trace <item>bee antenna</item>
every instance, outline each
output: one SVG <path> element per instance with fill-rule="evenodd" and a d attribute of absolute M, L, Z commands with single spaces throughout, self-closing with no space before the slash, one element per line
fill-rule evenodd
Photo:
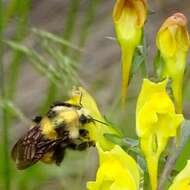
<path fill-rule="evenodd" d="M 92 118 L 93 121 L 100 123 L 107 126 L 111 126 L 107 123 L 103 122 L 96 119 Z"/>

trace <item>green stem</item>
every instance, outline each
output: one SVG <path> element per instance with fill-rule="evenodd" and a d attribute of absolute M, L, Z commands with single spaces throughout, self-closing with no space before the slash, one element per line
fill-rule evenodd
<path fill-rule="evenodd" d="M 5 190 L 10 190 L 10 170 L 9 155 L 9 151 L 8 153 L 9 148 L 8 131 L 8 125 L 7 114 L 8 116 L 7 110 L 6 108 L 2 108 L 2 124 L 3 128 L 2 132 L 3 136 L 3 153 L 4 153 L 2 157 L 3 157 L 3 162 L 4 184 Z M 6 98 L 5 89 L 5 79 L 3 61 L 3 54 L 4 46 L 3 48 L 4 30 L 4 7 L 3 0 L 0 0 L 0 85 L 1 95 L 4 100 Z"/>
<path fill-rule="evenodd" d="M 10 76 L 8 80 L 9 81 L 7 85 L 8 88 L 6 92 L 5 87 L 5 77 L 4 73 L 5 71 L 3 65 L 3 43 L 2 43 L 4 38 L 3 33 L 7 23 L 8 19 L 6 19 L 6 16 L 3 10 L 3 4 L 1 0 L 0 3 L 0 39 L 1 43 L 0 50 L 0 58 L 1 66 L 0 70 L 1 74 L 1 80 L 0 78 L 1 84 L 1 93 L 2 99 L 11 99 L 13 98 L 16 87 L 16 83 L 19 75 L 19 66 L 22 58 L 22 54 L 20 52 L 16 51 L 14 53 L 13 59 L 9 69 L 7 70 L 10 72 L 8 76 Z M 8 190 L 10 189 L 10 178 L 11 180 L 10 171 L 9 151 L 9 128 L 11 124 L 12 120 L 12 115 L 10 111 L 5 107 L 4 106 L 2 110 L 3 132 L 3 141 L 4 163 L 4 172 L 5 176 L 4 177 L 5 189 Z M 15 37 L 17 41 L 20 41 L 23 37 L 25 32 L 28 9 L 29 5 L 28 7 L 27 1 L 22 2 L 18 1 L 14 1 L 14 6 L 17 6 L 17 12 L 19 17 Z M 9 3 L 7 7 L 10 7 Z M 3 17 L 4 14 L 4 19 Z"/>
<path fill-rule="evenodd" d="M 10 168 L 9 151 L 9 129 L 8 131 L 9 125 L 9 119 L 8 114 L 9 116 L 9 110 L 8 112 L 7 108 L 2 108 L 2 115 L 3 131 L 3 150 L 4 156 L 3 163 L 4 163 L 3 165 L 4 169 L 3 167 L 4 175 L 4 182 L 5 190 L 10 190 L 11 175 L 10 174 Z"/>
<path fill-rule="evenodd" d="M 77 18 L 78 12 L 79 12 L 80 4 L 80 0 L 70 0 L 70 3 L 68 13 L 66 19 L 63 35 L 63 39 L 67 39 L 65 40 L 70 41 L 72 36 L 73 36 L 74 31 Z M 69 51 L 68 46 L 63 46 L 63 53 L 67 55 L 68 49 Z"/>
<path fill-rule="evenodd" d="M 16 5 L 18 13 L 18 17 L 19 17 L 16 30 L 15 39 L 18 42 L 22 41 L 25 37 L 28 24 L 28 15 L 30 4 L 30 0 L 21 1 L 17 0 L 17 5 Z M 16 86 L 18 77 L 20 72 L 20 66 L 22 61 L 23 55 L 21 51 L 16 51 L 15 49 L 13 56 L 9 71 L 10 71 L 9 76 L 8 90 L 7 92 L 9 100 L 10 99 L 12 99 L 16 90 Z"/>
<path fill-rule="evenodd" d="M 101 0 L 92 0 L 94 1 L 89 1 L 89 5 L 87 7 L 87 11 L 84 18 L 84 21 L 81 28 L 82 28 L 82 31 L 80 33 L 78 45 L 80 48 L 84 47 L 86 41 L 89 33 L 89 31 L 92 25 L 94 18 L 96 14 L 96 11 L 98 4 Z M 77 62 L 80 58 L 81 52 L 75 52 L 74 57 Z"/>
<path fill-rule="evenodd" d="M 17 9 L 18 0 L 9 0 L 9 3 L 7 4 L 6 11 L 4 13 L 4 27 L 6 27 L 10 20 L 14 15 Z"/>

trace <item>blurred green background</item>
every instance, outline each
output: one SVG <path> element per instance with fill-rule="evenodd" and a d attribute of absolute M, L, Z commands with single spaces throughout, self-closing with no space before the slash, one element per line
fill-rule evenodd
<path fill-rule="evenodd" d="M 34 166 L 24 171 L 18 171 L 10 157 L 11 148 L 18 138 L 28 129 L 30 121 L 35 115 L 44 114 L 47 110 L 49 105 L 55 100 L 63 100 L 67 98 L 73 85 L 82 85 L 91 93 L 96 100 L 103 115 L 126 135 L 130 137 L 135 137 L 135 104 L 142 78 L 141 72 L 138 72 L 133 78 L 130 84 L 126 108 L 125 112 L 120 113 L 118 104 L 120 85 L 120 50 L 114 38 L 114 32 L 112 20 L 112 9 L 114 4 L 113 0 L 105 1 L 99 0 L 5 0 L 0 0 L 0 78 L 1 94 L 0 98 L 1 114 L 0 141 L 0 189 L 5 190 L 48 190 L 52 189 L 61 190 L 84 190 L 86 182 L 95 178 L 95 174 L 98 164 L 98 160 L 95 149 L 91 148 L 85 152 L 68 151 L 60 168 L 53 165 L 46 165 L 40 162 Z M 155 55 L 155 35 L 161 24 L 165 18 L 178 11 L 182 12 L 190 19 L 189 9 L 190 5 L 189 0 L 153 0 L 149 2 L 149 9 L 155 11 L 149 17 L 145 27 L 145 35 L 148 51 L 148 72 L 149 76 L 153 76 L 153 71 L 152 60 Z M 190 70 L 188 64 L 185 79 L 185 83 L 184 94 L 185 98 L 184 107 L 185 118 L 190 118 L 190 87 L 189 82 Z"/>

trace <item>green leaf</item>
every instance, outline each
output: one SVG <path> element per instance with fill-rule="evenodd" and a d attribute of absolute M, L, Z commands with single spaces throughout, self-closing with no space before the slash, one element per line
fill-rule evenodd
<path fill-rule="evenodd" d="M 119 145 L 120 146 L 127 151 L 131 151 L 137 154 L 141 153 L 140 152 L 140 149 L 138 148 L 139 142 L 138 140 L 126 137 L 127 138 L 124 138 L 114 134 L 105 133 L 104 135 L 107 139 L 115 144 Z"/>
<path fill-rule="evenodd" d="M 52 60 L 53 62 L 52 64 L 48 62 L 47 58 L 42 56 L 33 49 L 26 46 L 18 43 L 14 41 L 10 41 L 6 40 L 8 41 L 4 41 L 8 46 L 14 50 L 20 51 L 30 59 L 32 64 L 35 68 L 38 71 L 44 76 L 45 76 L 53 83 L 58 86 L 62 87 L 64 83 L 65 87 L 67 82 L 69 81 L 70 85 L 74 83 L 78 79 L 76 74 L 74 65 L 73 60 L 61 54 L 59 50 L 54 50 L 50 48 L 45 49 L 42 50 L 47 52 L 48 49 L 48 54 Z M 57 56 L 52 56 L 52 55 L 56 55 Z"/>
<path fill-rule="evenodd" d="M 20 119 L 22 121 L 28 123 L 30 123 L 29 120 L 21 110 L 15 105 L 14 105 L 12 101 L 5 99 L 0 98 L 0 107 L 4 108 L 5 109 L 13 115 Z"/>
<path fill-rule="evenodd" d="M 129 82 L 130 82 L 132 78 L 137 72 L 141 67 L 141 71 L 144 79 L 145 76 L 146 78 L 147 76 L 147 68 L 146 63 L 147 65 L 147 60 L 148 50 L 147 41 L 144 34 L 144 28 L 143 31 L 143 35 L 142 33 L 141 43 L 136 47 L 135 52 L 133 57 L 133 61 L 131 69 L 129 78 Z"/>
<path fill-rule="evenodd" d="M 67 40 L 60 37 L 49 32 L 48 32 L 34 28 L 33 27 L 32 31 L 35 35 L 39 36 L 41 39 L 45 39 L 50 40 L 50 41 L 61 45 L 68 46 L 68 47 L 73 49 L 74 50 L 78 51 L 82 51 L 80 47 L 78 47 L 72 43 Z"/>
<path fill-rule="evenodd" d="M 117 135 L 108 133 L 105 133 L 104 136 L 106 138 L 110 141 L 114 143 L 115 144 L 120 145 L 118 146 L 123 146 L 124 144 L 123 143 L 123 139 Z"/>
<path fill-rule="evenodd" d="M 146 162 L 144 158 L 145 157 L 143 157 L 139 155 L 137 157 L 137 162 L 142 170 L 145 172 L 147 172 Z"/>
<path fill-rule="evenodd" d="M 138 45 L 135 51 L 135 53 L 133 59 L 132 67 L 130 72 L 129 81 L 130 82 L 132 78 L 137 72 L 140 67 L 140 66 L 145 65 L 145 59 L 146 61 L 145 54 L 145 53 L 143 45 Z"/>
<path fill-rule="evenodd" d="M 139 141 L 138 140 L 127 137 L 124 139 L 124 143 L 125 142 L 131 147 L 135 147 L 139 145 Z"/>

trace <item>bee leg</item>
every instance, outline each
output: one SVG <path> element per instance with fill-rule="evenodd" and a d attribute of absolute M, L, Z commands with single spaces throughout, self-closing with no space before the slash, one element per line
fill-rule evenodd
<path fill-rule="evenodd" d="M 90 147 L 95 145 L 94 141 L 87 141 L 83 142 L 77 145 L 77 150 L 80 150 L 81 151 L 86 149 Z"/>
<path fill-rule="evenodd" d="M 76 143 L 71 144 L 70 147 L 71 149 L 76 150 L 82 151 L 92 146 L 96 146 L 95 145 L 94 141 L 85 141 L 78 144 L 74 144 Z"/>
<path fill-rule="evenodd" d="M 55 148 L 53 156 L 53 160 L 54 159 L 57 166 L 59 166 L 60 165 L 64 158 L 65 148 L 62 148 L 61 145 L 59 145 L 56 147 Z"/>

